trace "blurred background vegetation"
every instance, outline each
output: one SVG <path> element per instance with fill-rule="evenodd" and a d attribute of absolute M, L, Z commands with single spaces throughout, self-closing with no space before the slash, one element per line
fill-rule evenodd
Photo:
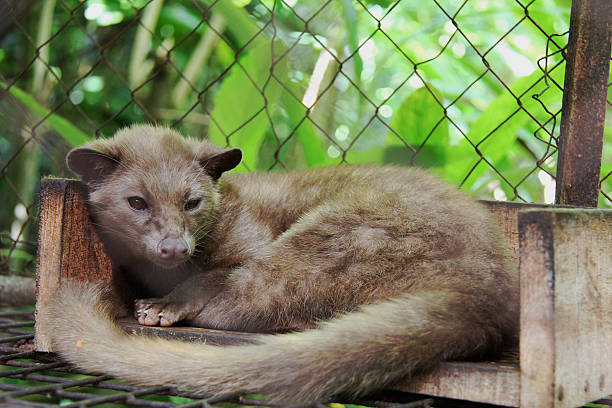
<path fill-rule="evenodd" d="M 37 195 L 41 175 L 70 176 L 63 162 L 67 150 L 92 138 L 110 136 L 121 126 L 148 121 L 175 127 L 185 133 L 244 149 L 244 162 L 237 171 L 284 170 L 329 165 L 367 163 L 388 163 L 423 166 L 479 198 L 546 203 L 554 201 L 554 180 L 570 9 L 570 0 L 397 0 L 202 0 L 186 1 L 154 0 L 22 0 L 0 2 L 0 197 L 0 273 L 31 274 L 35 266 Z M 612 147 L 612 127 L 609 114 L 605 130 L 601 207 L 612 207 Z"/>

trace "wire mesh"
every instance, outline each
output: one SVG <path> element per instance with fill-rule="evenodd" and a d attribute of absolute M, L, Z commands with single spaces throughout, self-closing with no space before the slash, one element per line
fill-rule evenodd
<path fill-rule="evenodd" d="M 95 375 L 78 371 L 56 358 L 54 354 L 34 352 L 32 341 L 33 314 L 31 308 L 17 310 L 13 308 L 0 307 L 0 407 L 52 407 L 129 406 L 167 408 L 181 408 L 227 406 L 227 403 L 277 408 L 322 408 L 326 407 L 337 408 L 431 408 L 494 408 L 494 406 L 439 398 L 433 399 L 423 396 L 400 393 L 388 393 L 375 396 L 376 399 L 353 401 L 341 401 L 330 404 L 315 403 L 298 405 L 284 402 L 268 401 L 257 396 L 249 396 L 231 395 L 208 397 L 164 386 L 152 387 L 140 387 L 122 383 L 106 375 Z M 612 399 L 603 399 L 596 402 L 598 407 L 612 406 Z"/>
<path fill-rule="evenodd" d="M 93 137 L 110 136 L 120 127 L 136 122 L 153 122 L 175 127 L 190 135 L 206 137 L 223 146 L 242 147 L 246 157 L 239 171 L 281 171 L 317 166 L 373 162 L 423 166 L 479 198 L 531 202 L 553 201 L 570 6 L 567 0 L 468 1 L 434 0 L 415 1 L 401 0 L 194 0 L 187 2 L 167 0 L 0 0 L 0 193 L 4 201 L 0 211 L 0 274 L 33 275 L 36 261 L 38 183 L 41 175 L 70 176 L 63 162 L 67 150 Z M 0 376 L 0 406 L 91 406 L 103 404 L 166 407 L 210 406 L 222 402 L 240 402 L 248 405 L 287 406 L 236 396 L 214 400 L 164 387 L 143 388 L 121 384 L 108 377 L 79 373 L 52 357 L 31 351 L 31 312 L 0 313 Z M 608 98 L 602 167 L 600 206 L 612 208 L 612 99 Z M 378 407 L 459 406 L 420 398 L 407 402 L 359 402 Z"/>
<path fill-rule="evenodd" d="M 240 171 L 279 170 L 348 163 L 376 162 L 423 166 L 478 197 L 531 202 L 552 202 L 570 8 L 567 0 L 503 2 L 430 0 L 421 2 L 383 0 L 327 1 L 288 0 L 176 1 L 150 0 L 77 0 L 1 1 L 2 22 L 0 26 L 0 190 L 6 201 L 0 214 L 0 272 L 31 274 L 34 268 L 38 180 L 42 174 L 68 175 L 63 158 L 68 149 L 91 138 L 110 135 L 122 125 L 144 121 L 172 125 L 191 135 L 206 136 L 219 144 L 241 147 L 246 155 Z M 608 116 L 601 176 L 601 206 L 612 207 L 612 132 Z"/>
<path fill-rule="evenodd" d="M 227 406 L 227 403 L 278 408 L 297 408 L 299 405 L 276 401 L 267 401 L 257 396 L 226 395 L 222 396 L 208 397 L 163 386 L 153 387 L 138 387 L 119 382 L 109 376 L 88 374 L 76 370 L 49 353 L 41 353 L 33 351 L 32 337 L 33 311 L 15 311 L 8 308 L 0 308 L 0 407 L 43 407 L 60 406 L 64 407 L 117 406 L 128 406 L 170 408 L 175 407 L 179 408 Z M 441 400 L 435 402 L 431 399 L 423 396 L 405 394 L 382 395 L 380 400 L 351 401 L 344 404 L 336 403 L 335 408 L 358 405 L 366 407 L 385 408 L 442 408 L 446 407 L 487 408 L 487 405 Z M 320 403 L 301 404 L 299 407 L 323 408 L 328 406 Z"/>

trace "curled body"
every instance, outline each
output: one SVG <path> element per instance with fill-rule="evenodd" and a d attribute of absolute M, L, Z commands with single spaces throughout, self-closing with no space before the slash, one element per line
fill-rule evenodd
<path fill-rule="evenodd" d="M 259 392 L 274 398 L 302 401 L 327 399 L 335 395 L 364 395 L 443 360 L 477 356 L 498 348 L 516 332 L 518 321 L 517 273 L 503 237 L 480 204 L 418 168 L 345 166 L 275 174 L 223 174 L 240 163 L 240 150 L 224 150 L 209 143 L 183 137 L 168 128 L 135 126 L 122 130 L 112 139 L 95 141 L 68 154 L 68 165 L 89 184 L 91 214 L 114 264 L 120 267 L 137 297 L 133 311 L 140 324 L 168 326 L 182 321 L 194 326 L 266 333 L 256 337 L 257 344 L 222 347 L 126 335 L 115 324 L 112 310 L 100 300 L 105 288 L 65 284 L 47 309 L 57 328 L 52 345 L 65 359 L 85 369 L 108 373 L 139 384 L 168 384 L 211 394 L 234 392 Z"/>

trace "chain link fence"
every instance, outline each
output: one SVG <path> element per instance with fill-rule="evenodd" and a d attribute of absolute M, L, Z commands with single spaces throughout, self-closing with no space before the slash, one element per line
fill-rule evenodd
<path fill-rule="evenodd" d="M 484 0 L 397 0 L 195 0 L 187 2 L 165 0 L 0 0 L 0 193 L 4 199 L 0 212 L 0 273 L 32 274 L 35 267 L 37 192 L 41 175 L 70 176 L 63 162 L 67 150 L 92 138 L 110 136 L 120 127 L 139 121 L 166 124 L 193 136 L 207 137 L 220 145 L 241 147 L 245 158 L 238 171 L 282 171 L 316 166 L 367 163 L 387 163 L 423 166 L 478 198 L 553 203 L 570 8 L 569 0 L 494 1 Z M 599 206 L 612 208 L 612 125 L 609 113 L 605 133 Z M 611 112 L 612 98 L 608 98 L 607 113 Z"/>

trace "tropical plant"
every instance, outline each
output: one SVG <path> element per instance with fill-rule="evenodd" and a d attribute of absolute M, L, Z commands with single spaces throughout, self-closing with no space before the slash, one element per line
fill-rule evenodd
<path fill-rule="evenodd" d="M 35 218 L 35 195 L 41 174 L 67 175 L 62 158 L 68 149 L 90 138 L 110 135 L 118 128 L 134 122 L 150 121 L 170 125 L 190 134 L 244 149 L 246 159 L 237 171 L 292 169 L 346 163 L 389 163 L 424 166 L 478 197 L 543 202 L 552 200 L 564 69 L 563 49 L 566 45 L 571 0 L 499 1 L 478 0 L 460 3 L 449 1 L 334 0 L 325 2 L 310 0 L 196 0 L 189 2 L 154 0 L 22 1 L 7 12 L 8 29 L 0 29 L 0 158 L 2 162 L 0 193 L 6 200 L 0 212 L 1 245 L 0 260 L 33 257 L 33 247 L 13 245 L 15 240 L 34 241 L 35 228 L 27 228 Z M 602 177 L 612 171 L 612 127 L 607 122 Z M 603 180 L 603 191 L 612 191 L 612 176 Z M 601 198 L 600 206 L 612 206 L 609 200 Z"/>

